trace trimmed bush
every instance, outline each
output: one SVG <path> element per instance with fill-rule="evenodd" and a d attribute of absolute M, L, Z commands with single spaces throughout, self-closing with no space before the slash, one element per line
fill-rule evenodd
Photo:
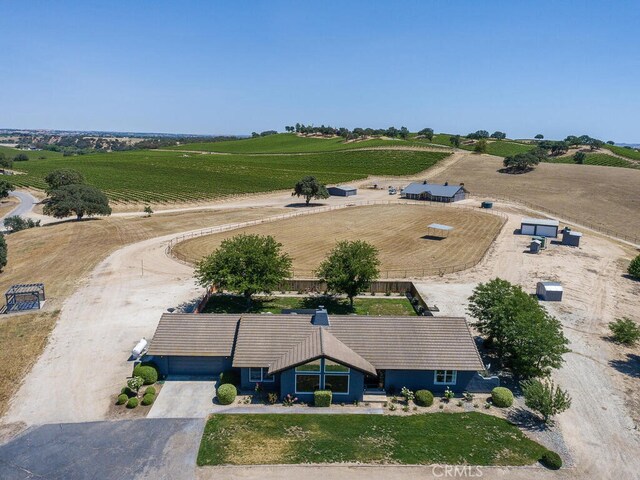
<path fill-rule="evenodd" d="M 415 403 L 420 406 L 428 407 L 432 405 L 434 400 L 433 394 L 428 390 L 419 390 L 415 392 L 414 404 Z"/>
<path fill-rule="evenodd" d="M 502 387 L 496 387 L 491 391 L 491 396 L 493 404 L 498 407 L 503 408 L 511 407 L 513 403 L 514 399 L 513 394 L 508 388 Z"/>
<path fill-rule="evenodd" d="M 149 365 L 137 365 L 133 371 L 133 376 L 135 377 L 137 376 L 142 378 L 144 382 L 144 385 L 151 385 L 158 381 L 158 372 L 155 366 Z"/>
<path fill-rule="evenodd" d="M 220 404 L 224 405 L 228 405 L 232 403 L 235 399 L 237 395 L 237 390 L 235 386 L 231 384 L 222 384 L 217 389 L 217 397 Z"/>
<path fill-rule="evenodd" d="M 231 384 L 237 387 L 240 383 L 240 379 L 238 373 L 232 370 L 227 370 L 229 371 L 222 372 L 219 377 L 218 385 Z"/>
<path fill-rule="evenodd" d="M 134 390 L 127 386 L 126 386 L 121 389 L 121 394 L 123 394 L 127 395 L 128 398 L 136 397 L 138 395 L 137 394 Z"/>
<path fill-rule="evenodd" d="M 126 408 L 132 409 L 137 407 L 139 403 L 139 402 L 138 398 L 134 397 L 133 398 L 129 398 L 129 399 L 126 404 Z"/>
<path fill-rule="evenodd" d="M 562 460 L 560 456 L 555 452 L 548 450 L 541 456 L 540 462 L 546 467 L 552 470 L 559 470 L 562 466 Z"/>
<path fill-rule="evenodd" d="M 146 388 L 144 393 L 145 395 L 149 394 L 156 395 L 156 389 L 154 387 L 150 386 Z"/>
<path fill-rule="evenodd" d="M 151 405 L 154 403 L 155 399 L 155 395 L 151 393 L 145 393 L 145 395 L 144 395 L 141 403 L 146 406 Z"/>
<path fill-rule="evenodd" d="M 332 392 L 329 390 L 318 390 L 314 392 L 314 407 L 330 407 L 332 400 Z"/>
<path fill-rule="evenodd" d="M 631 261 L 629 266 L 628 267 L 628 274 L 633 278 L 640 280 L 640 254 L 639 254 Z"/>
<path fill-rule="evenodd" d="M 124 392 L 117 397 L 116 405 L 122 405 L 128 402 L 129 398 Z"/>

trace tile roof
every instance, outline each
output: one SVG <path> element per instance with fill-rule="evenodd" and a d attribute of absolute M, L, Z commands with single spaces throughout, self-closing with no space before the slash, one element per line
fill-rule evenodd
<path fill-rule="evenodd" d="M 161 318 L 151 343 L 147 354 L 161 356 L 167 355 L 182 356 L 223 356 L 228 357 L 232 356 L 236 333 L 240 315 L 225 315 L 164 313 Z"/>
<path fill-rule="evenodd" d="M 296 345 L 277 359 L 270 367 L 268 373 L 272 374 L 303 364 L 307 362 L 321 357 L 325 357 L 344 365 L 375 376 L 377 374 L 374 366 L 352 350 L 330 333 L 326 327 L 315 326 L 304 340 Z"/>

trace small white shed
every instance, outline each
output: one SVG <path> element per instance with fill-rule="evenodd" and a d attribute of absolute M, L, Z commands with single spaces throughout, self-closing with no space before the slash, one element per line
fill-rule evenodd
<path fill-rule="evenodd" d="M 561 284 L 557 282 L 542 281 L 537 283 L 536 293 L 539 299 L 545 301 L 561 301 L 563 293 L 563 288 Z"/>
<path fill-rule="evenodd" d="M 521 234 L 526 235 L 550 237 L 554 238 L 558 236 L 559 223 L 557 220 L 547 219 L 527 218 L 523 218 L 521 222 Z"/>

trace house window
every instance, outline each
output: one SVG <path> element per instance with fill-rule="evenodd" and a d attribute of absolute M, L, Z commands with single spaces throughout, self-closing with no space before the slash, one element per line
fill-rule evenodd
<path fill-rule="evenodd" d="M 305 393 L 312 393 L 320 388 L 320 374 L 296 374 L 295 392 L 296 394 Z"/>
<path fill-rule="evenodd" d="M 271 375 L 268 375 L 268 367 L 251 367 L 249 370 L 249 382 L 273 382 L 275 378 Z"/>
<path fill-rule="evenodd" d="M 452 385 L 456 384 L 457 380 L 457 371 L 453 370 L 436 370 L 434 373 L 434 384 L 439 385 Z"/>
<path fill-rule="evenodd" d="M 322 360 L 319 359 L 312 361 L 302 365 L 300 365 L 295 368 L 296 372 L 320 372 L 321 368 L 321 361 Z"/>
<path fill-rule="evenodd" d="M 325 374 L 324 379 L 324 387 L 326 390 L 330 390 L 335 394 L 349 394 L 349 375 L 335 375 Z"/>
<path fill-rule="evenodd" d="M 333 373 L 333 372 L 338 373 L 348 373 L 350 372 L 350 368 L 336 362 L 326 359 L 325 362 L 324 371 L 328 373 L 330 372 Z"/>

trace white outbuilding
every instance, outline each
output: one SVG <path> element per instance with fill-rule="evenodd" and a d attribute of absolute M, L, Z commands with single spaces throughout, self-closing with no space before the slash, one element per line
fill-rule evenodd
<path fill-rule="evenodd" d="M 545 301 L 561 301 L 563 293 L 563 288 L 561 284 L 557 282 L 542 281 L 537 283 L 536 293 L 539 299 Z"/>
<path fill-rule="evenodd" d="M 559 224 L 557 220 L 548 219 L 526 218 L 522 218 L 520 233 L 523 235 L 527 235 L 549 237 L 555 238 L 558 234 Z"/>

